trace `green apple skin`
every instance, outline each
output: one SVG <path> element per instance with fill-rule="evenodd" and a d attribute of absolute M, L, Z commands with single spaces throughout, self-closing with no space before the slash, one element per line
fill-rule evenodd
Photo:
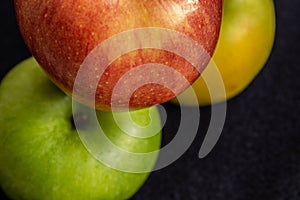
<path fill-rule="evenodd" d="M 0 182 L 3 190 L 11 199 L 40 200 L 55 200 L 126 199 L 130 198 L 140 187 L 148 177 L 149 173 L 126 173 L 108 167 L 95 159 L 84 147 L 72 122 L 72 100 L 57 88 L 45 75 L 33 58 L 29 58 L 18 65 L 3 79 L 0 88 L 0 164 Z M 104 125 L 105 134 L 115 143 L 125 150 L 136 152 L 151 152 L 159 149 L 161 141 L 161 132 L 149 138 L 143 139 L 125 135 L 112 120 L 112 113 L 97 112 L 99 123 Z M 155 106 L 130 113 L 136 124 L 149 124 L 149 109 L 156 109 L 156 117 L 152 119 L 152 123 L 158 123 L 161 127 L 160 116 Z M 153 167 L 156 160 L 156 156 L 148 163 L 141 163 Z M 126 158 L 121 161 L 126 163 Z"/>

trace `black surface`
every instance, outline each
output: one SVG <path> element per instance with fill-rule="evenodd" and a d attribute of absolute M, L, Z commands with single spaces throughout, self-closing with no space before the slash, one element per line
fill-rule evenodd
<path fill-rule="evenodd" d="M 300 29 L 299 25 L 300 13 L 300 0 L 289 0 L 285 1 L 275 0 L 277 15 L 277 34 L 275 44 L 271 56 L 264 68 L 248 88 L 239 96 L 228 102 L 226 123 L 220 139 L 213 151 L 205 159 L 199 159 L 197 155 L 203 138 L 201 129 L 193 144 L 181 158 L 168 167 L 152 173 L 144 185 L 132 199 L 136 200 L 159 199 L 218 199 L 245 200 L 249 199 L 278 200 L 293 200 L 300 199 L 300 122 L 299 118 L 300 108 L 300 83 L 299 79 L 300 69 L 300 46 Z M 30 55 L 19 34 L 15 21 L 12 0 L 0 0 L 0 79 L 16 64 Z M 168 120 L 173 120 L 181 114 L 175 106 L 166 104 L 167 109 L 170 114 Z M 164 132 L 165 144 L 172 136 L 172 132 L 177 130 L 168 122 Z M 201 109 L 203 124 L 207 124 L 207 117 L 209 117 L 209 107 Z M 0 199 L 6 199 L 5 195 L 1 192 Z"/>

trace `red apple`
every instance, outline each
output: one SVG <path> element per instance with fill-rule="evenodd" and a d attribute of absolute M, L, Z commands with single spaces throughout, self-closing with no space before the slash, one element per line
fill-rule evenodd
<path fill-rule="evenodd" d="M 222 0 L 209 0 L 205 1 L 195 0 L 79 0 L 75 1 L 57 0 L 15 0 L 16 15 L 20 30 L 27 45 L 34 56 L 53 82 L 68 94 L 83 103 L 101 110 L 110 110 L 113 105 L 119 108 L 127 107 L 134 108 L 141 108 L 166 102 L 185 89 L 196 80 L 208 62 L 215 48 L 218 39 L 222 13 Z M 85 67 L 86 69 L 75 89 L 74 85 L 79 69 Z M 149 63 L 157 63 L 156 68 L 153 64 L 143 71 L 135 70 L 132 76 L 132 70 Z M 187 42 L 188 38 L 204 49 L 202 53 L 194 46 Z M 117 83 L 119 83 L 119 91 L 125 92 L 112 95 Z M 198 58 L 192 59 L 186 58 L 185 55 Z M 103 49 L 103 43 L 110 41 Z M 114 40 L 114 36 L 121 36 Z M 197 63 L 190 63 L 196 59 Z M 198 52 L 195 56 L 195 47 Z M 81 91 L 74 94 L 77 89 Z M 122 48 L 126 50 L 122 52 Z M 164 68 L 167 64 L 168 68 Z"/>

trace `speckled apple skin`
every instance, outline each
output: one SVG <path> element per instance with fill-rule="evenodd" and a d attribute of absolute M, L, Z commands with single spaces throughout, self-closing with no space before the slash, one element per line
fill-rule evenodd
<path fill-rule="evenodd" d="M 75 1 L 57 0 L 15 0 L 16 15 L 20 30 L 27 45 L 34 56 L 53 82 L 68 94 L 72 95 L 74 83 L 78 70 L 89 53 L 102 42 L 114 35 L 132 29 L 150 27 L 160 27 L 177 31 L 198 42 L 207 52 L 211 56 L 215 48 L 219 35 L 222 13 L 223 0 L 96 0 L 79 0 Z M 121 56 L 112 63 L 102 75 L 96 90 L 95 99 L 78 100 L 85 103 L 94 100 L 96 109 L 105 110 L 110 110 L 112 93 L 113 89 L 120 78 L 131 69 L 146 63 L 159 63 L 167 65 L 180 73 L 191 83 L 196 80 L 208 62 L 204 62 L 200 72 L 190 63 L 176 54 L 160 49 L 139 49 Z M 176 94 L 166 87 L 156 84 L 143 85 L 133 93 L 129 101 L 129 108 L 140 108 L 162 103 L 172 99 Z M 178 94 L 189 86 L 175 79 L 174 79 L 174 87 L 178 88 Z M 88 77 L 96 78 L 100 75 L 92 72 Z M 108 51 L 106 56 L 110 54 Z"/>

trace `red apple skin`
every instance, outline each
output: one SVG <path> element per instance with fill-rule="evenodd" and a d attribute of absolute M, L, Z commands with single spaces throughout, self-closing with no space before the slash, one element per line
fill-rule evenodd
<path fill-rule="evenodd" d="M 79 0 L 75 1 L 69 0 L 15 0 L 16 15 L 20 31 L 29 49 L 53 82 L 69 95 L 72 95 L 74 83 L 78 70 L 89 53 L 102 42 L 114 35 L 132 29 L 150 27 L 159 27 L 174 30 L 186 35 L 199 43 L 211 57 L 215 48 L 219 34 L 221 22 L 223 0 L 217 0 L 131 0 Z M 111 110 L 112 91 L 120 78 L 127 72 L 133 68 L 146 63 L 157 63 L 166 64 L 180 73 L 192 84 L 200 74 L 194 66 L 176 54 L 161 49 L 148 49 L 144 48 L 127 53 L 111 63 L 102 76 L 96 89 L 96 94 L 92 100 L 85 97 L 73 97 L 79 101 L 102 110 Z M 154 84 L 148 84 L 141 87 L 134 92 L 129 101 L 129 108 L 140 108 L 163 103 L 175 97 L 175 93 L 162 85 Z M 175 79 L 173 85 L 180 93 L 189 86 Z M 86 81 L 100 76 L 92 71 Z M 95 105 L 88 104 L 95 101 Z M 124 107 L 124 103 L 118 106 Z"/>

